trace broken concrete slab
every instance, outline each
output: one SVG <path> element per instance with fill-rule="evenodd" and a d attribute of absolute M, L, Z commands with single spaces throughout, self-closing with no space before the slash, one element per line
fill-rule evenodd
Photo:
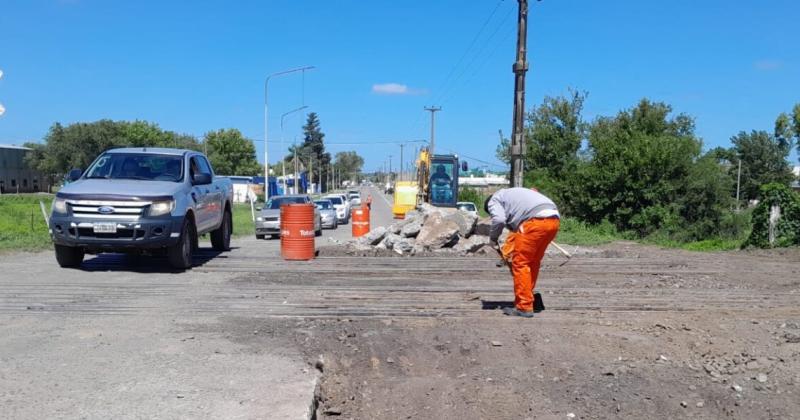
<path fill-rule="evenodd" d="M 388 231 L 386 227 L 382 226 L 379 226 L 363 236 L 356 241 L 361 244 L 373 246 L 377 245 L 384 238 Z"/>
<path fill-rule="evenodd" d="M 444 220 L 449 220 L 455 222 L 459 227 L 459 235 L 466 238 L 471 236 L 475 229 L 478 219 L 476 215 L 462 211 L 455 210 L 444 212 Z"/>
<path fill-rule="evenodd" d="M 424 224 L 424 216 L 419 215 L 411 219 L 402 227 L 400 233 L 403 237 L 410 238 L 416 237 L 420 232 Z"/>
<path fill-rule="evenodd" d="M 454 245 L 458 238 L 460 226 L 451 220 L 445 220 L 441 213 L 432 213 L 427 218 L 416 239 L 415 248 L 426 250 L 438 249 Z"/>
<path fill-rule="evenodd" d="M 488 236 L 473 235 L 468 238 L 460 238 L 459 240 L 453 248 L 453 249 L 461 254 L 473 253 L 479 250 L 483 247 L 489 244 L 489 240 Z"/>

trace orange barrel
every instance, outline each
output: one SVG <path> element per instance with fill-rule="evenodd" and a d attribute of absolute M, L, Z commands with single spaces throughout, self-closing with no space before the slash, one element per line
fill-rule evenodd
<path fill-rule="evenodd" d="M 370 229 L 370 211 L 368 207 L 364 206 L 359 208 L 355 208 L 351 211 L 352 227 L 352 237 L 359 237 L 369 233 Z"/>
<path fill-rule="evenodd" d="M 310 260 L 314 258 L 315 254 L 315 230 L 314 219 L 316 206 L 312 203 L 306 204 L 290 204 L 281 206 L 280 217 L 281 239 L 281 255 L 286 260 Z"/>

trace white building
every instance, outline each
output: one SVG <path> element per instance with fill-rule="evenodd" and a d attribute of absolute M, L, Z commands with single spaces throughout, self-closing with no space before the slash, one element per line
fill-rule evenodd
<path fill-rule="evenodd" d="M 476 177 L 472 176 L 466 177 L 459 177 L 459 186 L 467 186 L 477 188 L 487 188 L 498 187 L 502 188 L 510 185 L 510 181 L 503 175 L 499 175 L 486 172 L 483 177 Z"/>

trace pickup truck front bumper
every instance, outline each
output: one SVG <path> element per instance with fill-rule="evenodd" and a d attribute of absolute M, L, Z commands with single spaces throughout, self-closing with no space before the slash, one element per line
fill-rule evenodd
<path fill-rule="evenodd" d="M 65 215 L 52 215 L 49 226 L 51 237 L 55 244 L 73 247 L 82 247 L 89 250 L 114 252 L 135 249 L 147 249 L 168 247 L 176 244 L 179 240 L 184 218 L 183 216 L 175 216 L 144 218 L 134 221 L 94 219 L 89 220 Z M 115 225 L 116 232 L 110 233 L 100 233 L 95 231 L 95 224 Z"/>

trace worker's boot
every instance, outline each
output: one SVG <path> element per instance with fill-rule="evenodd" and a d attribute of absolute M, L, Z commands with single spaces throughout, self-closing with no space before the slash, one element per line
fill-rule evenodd
<path fill-rule="evenodd" d="M 538 313 L 545 310 L 545 306 L 543 302 L 542 297 L 540 293 L 534 293 L 534 307 L 533 311 L 534 313 Z"/>
<path fill-rule="evenodd" d="M 526 318 L 531 318 L 534 316 L 533 311 L 521 311 L 514 307 L 507 307 L 502 309 L 502 310 L 505 315 L 512 316 L 518 316 Z"/>

